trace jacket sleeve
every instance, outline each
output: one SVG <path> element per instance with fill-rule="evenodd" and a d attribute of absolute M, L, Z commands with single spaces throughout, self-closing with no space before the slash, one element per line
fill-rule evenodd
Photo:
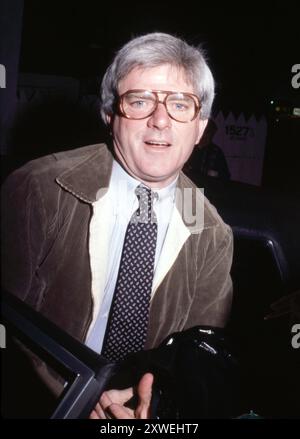
<path fill-rule="evenodd" d="M 233 237 L 231 228 L 223 223 L 218 227 L 216 227 L 208 244 L 208 248 L 204 250 L 203 248 L 200 249 L 198 257 L 202 261 L 202 266 L 197 274 L 196 287 L 196 293 L 192 304 L 187 322 L 186 329 L 198 325 L 208 325 L 216 327 L 224 327 L 228 319 L 232 302 L 232 282 L 230 274 L 233 252 Z"/>
<path fill-rule="evenodd" d="M 46 233 L 46 216 L 43 203 L 43 199 L 37 177 L 30 170 L 26 164 L 25 166 L 14 172 L 7 178 L 2 187 L 2 225 L 1 229 L 2 239 L 1 249 L 2 253 L 2 285 L 4 289 L 32 305 L 36 305 L 37 299 L 32 292 L 36 291 L 34 283 L 37 282 L 36 271 L 41 259 Z"/>

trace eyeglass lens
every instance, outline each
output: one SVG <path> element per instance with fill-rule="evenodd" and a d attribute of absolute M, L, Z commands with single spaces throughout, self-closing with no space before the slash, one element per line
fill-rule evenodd
<path fill-rule="evenodd" d="M 155 111 L 158 102 L 164 102 L 159 99 L 155 93 L 147 91 L 129 91 L 122 96 L 122 108 L 126 116 L 135 119 L 141 119 L 146 117 Z M 190 121 L 194 118 L 197 107 L 193 97 L 184 93 L 169 93 L 164 101 L 168 113 L 173 119 L 184 122 Z"/>

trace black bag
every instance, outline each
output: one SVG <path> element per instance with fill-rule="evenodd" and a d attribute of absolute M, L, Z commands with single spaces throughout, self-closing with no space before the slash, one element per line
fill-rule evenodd
<path fill-rule="evenodd" d="M 165 339 L 158 348 L 129 355 L 119 366 L 109 384 L 108 388 L 125 388 L 137 384 L 142 375 L 147 372 L 152 372 L 154 376 L 154 388 L 152 406 L 152 417 L 161 419 L 170 418 L 176 419 L 201 418 L 230 418 L 236 415 L 236 406 L 238 398 L 239 378 L 237 362 L 230 351 L 223 329 L 206 326 L 198 326 L 182 332 L 172 334 Z"/>

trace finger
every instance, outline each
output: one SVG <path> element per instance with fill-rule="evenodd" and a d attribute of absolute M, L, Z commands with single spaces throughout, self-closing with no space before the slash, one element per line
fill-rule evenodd
<path fill-rule="evenodd" d="M 101 407 L 105 410 L 107 407 L 113 403 L 116 403 L 121 405 L 125 404 L 128 400 L 132 398 L 133 394 L 133 388 L 126 388 L 128 389 L 118 390 L 113 390 L 105 391 L 102 395 L 100 399 L 100 403 Z"/>
<path fill-rule="evenodd" d="M 100 419 L 96 411 L 94 410 L 90 413 L 89 418 L 90 419 Z"/>
<path fill-rule="evenodd" d="M 135 412 L 136 418 L 143 419 L 148 419 L 150 415 L 150 409 L 152 393 L 152 388 L 154 377 L 152 373 L 146 373 L 141 379 L 138 385 L 137 390 L 138 395 L 139 399 L 139 403 Z"/>
<path fill-rule="evenodd" d="M 138 394 L 141 400 L 147 402 L 151 400 L 152 391 L 152 387 L 154 379 L 154 377 L 152 373 L 145 373 L 139 382 L 137 389 Z"/>
<path fill-rule="evenodd" d="M 106 411 L 112 418 L 117 419 L 134 419 L 135 417 L 133 410 L 131 410 L 121 405 L 113 403 L 108 407 Z"/>
<path fill-rule="evenodd" d="M 96 412 L 100 420 L 101 419 L 106 419 L 105 413 L 104 412 L 101 406 L 100 407 L 100 403 L 98 402 L 95 407 L 94 409 Z"/>
<path fill-rule="evenodd" d="M 103 411 L 113 403 L 111 402 L 113 402 L 109 396 L 109 392 L 106 391 L 105 393 L 104 391 L 100 398 L 99 402 L 100 406 Z"/>
<path fill-rule="evenodd" d="M 111 400 L 115 403 L 123 405 L 121 404 L 123 404 L 133 397 L 133 388 L 131 387 L 129 388 L 128 388 L 120 390 L 111 390 L 109 395 Z"/>

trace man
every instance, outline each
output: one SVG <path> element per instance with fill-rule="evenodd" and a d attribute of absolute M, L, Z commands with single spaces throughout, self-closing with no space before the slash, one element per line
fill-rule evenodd
<path fill-rule="evenodd" d="M 223 180 L 230 180 L 230 173 L 225 156 L 221 148 L 213 142 L 213 138 L 217 130 L 217 126 L 211 118 L 208 122 L 205 132 L 201 140 L 199 145 L 195 147 L 188 161 L 184 167 L 184 171 L 191 171 L 193 174 L 217 178 Z"/>
<path fill-rule="evenodd" d="M 110 149 L 102 144 L 50 155 L 29 163 L 11 175 L 4 188 L 5 215 L 4 220 L 4 287 L 17 295 L 70 334 L 111 360 L 122 360 L 128 353 L 156 347 L 170 334 L 184 331 L 199 325 L 224 326 L 230 309 L 232 287 L 229 273 L 232 259 L 232 235 L 229 227 L 223 223 L 216 211 L 181 170 L 205 130 L 214 95 L 214 80 L 201 51 L 170 35 L 155 33 L 133 39 L 120 50 L 105 74 L 102 84 L 102 117 L 111 130 L 112 142 Z M 153 375 L 145 373 L 138 387 L 140 402 L 134 412 L 124 405 L 134 392 L 131 388 L 122 391 L 112 390 L 104 393 L 91 417 L 148 417 Z M 129 258 L 136 250 L 140 252 L 133 263 Z M 196 212 L 195 216 L 185 214 L 189 207 Z M 128 244 L 129 233 L 132 241 Z"/>

